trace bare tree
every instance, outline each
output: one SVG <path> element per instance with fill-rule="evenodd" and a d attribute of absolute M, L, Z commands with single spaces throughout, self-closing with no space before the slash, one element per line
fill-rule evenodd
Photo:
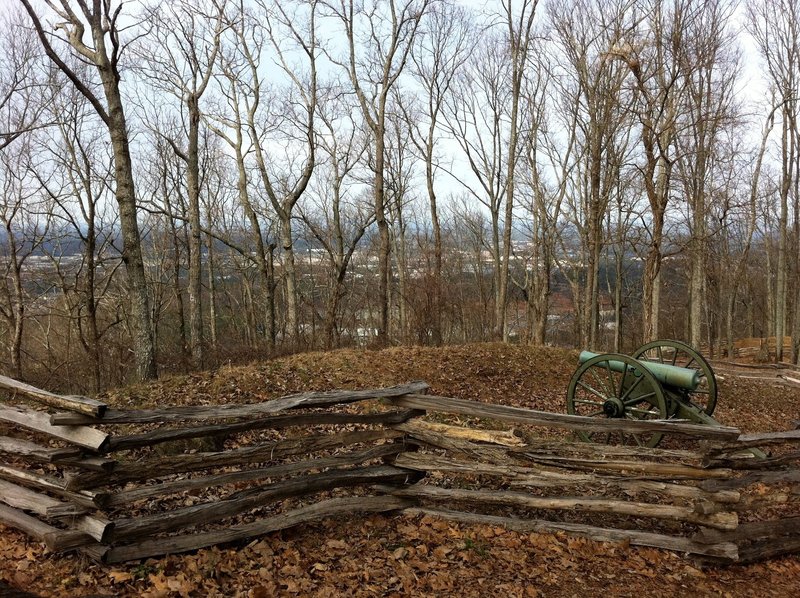
<path fill-rule="evenodd" d="M 494 27 L 483 32 L 482 42 L 473 52 L 461 70 L 447 105 L 445 117 L 446 129 L 462 149 L 474 181 L 452 172 L 453 176 L 467 188 L 472 196 L 489 210 L 492 231 L 491 248 L 494 265 L 495 320 L 493 330 L 496 339 L 508 340 L 506 316 L 517 168 L 520 160 L 520 131 L 526 127 L 521 118 L 523 102 L 522 93 L 529 54 L 532 50 L 537 2 L 526 2 L 517 8 L 512 2 L 504 2 Z"/>
<path fill-rule="evenodd" d="M 58 278 L 70 320 L 68 327 L 75 326 L 79 343 L 88 359 L 91 376 L 88 386 L 93 392 L 99 392 L 107 382 L 103 376 L 104 353 L 102 343 L 107 332 L 119 323 L 118 311 L 111 300 L 107 315 L 102 313 L 101 303 L 108 299 L 121 259 L 113 245 L 117 218 L 108 201 L 112 172 L 111 159 L 100 122 L 82 95 L 73 88 L 67 87 L 55 96 L 51 109 L 55 126 L 39 141 L 36 152 L 37 162 L 30 168 L 49 200 L 47 210 L 54 222 L 52 229 L 62 236 L 52 235 L 46 252 L 51 256 L 52 267 Z M 80 260 L 76 265 L 74 258 L 74 241 L 79 242 L 78 253 Z"/>
<path fill-rule="evenodd" d="M 316 163 L 315 123 L 318 100 L 317 62 L 319 51 L 317 28 L 319 4 L 316 0 L 305 0 L 292 3 L 269 3 L 259 0 L 256 14 L 249 15 L 242 4 L 230 18 L 233 40 L 225 72 L 228 104 L 234 99 L 242 105 L 234 109 L 237 122 L 241 122 L 254 158 L 260 184 L 279 222 L 285 288 L 287 337 L 292 344 L 299 341 L 300 314 L 292 226 L 294 208 L 309 185 Z M 267 49 L 271 50 L 287 83 L 262 81 L 262 60 Z M 266 93 L 271 93 L 273 102 L 265 102 Z M 241 144 L 229 136 L 229 143 Z M 295 53 L 301 57 L 299 61 L 294 60 Z"/>
<path fill-rule="evenodd" d="M 169 335 L 169 340 L 178 339 L 177 348 L 181 363 L 185 368 L 191 361 L 190 338 L 186 320 L 185 293 L 183 281 L 187 254 L 191 241 L 187 223 L 190 219 L 186 183 L 187 163 L 174 152 L 165 132 L 174 131 L 178 126 L 172 119 L 160 119 L 150 124 L 157 132 L 152 137 L 150 150 L 139 171 L 140 188 L 148 199 L 142 203 L 144 208 L 150 211 L 149 220 L 151 224 L 149 249 L 151 261 L 159 267 L 150 275 L 154 337 L 159 341 L 163 313 L 169 305 L 174 304 L 174 313 L 178 323 L 178 333 Z"/>
<path fill-rule="evenodd" d="M 460 148 L 469 167 L 468 175 L 460 169 L 448 170 L 452 177 L 465 188 L 472 200 L 484 206 L 488 213 L 490 229 L 489 250 L 491 255 L 494 304 L 494 322 L 491 328 L 495 337 L 503 332 L 499 321 L 503 310 L 498 306 L 505 301 L 500 293 L 503 252 L 503 221 L 507 172 L 506 161 L 512 158 L 507 154 L 509 132 L 506 112 L 509 104 L 508 67 L 504 53 L 497 50 L 505 44 L 503 36 L 491 31 L 474 50 L 463 66 L 454 85 L 454 93 L 447 99 L 444 128 Z"/>
<path fill-rule="evenodd" d="M 766 77 L 774 94 L 781 125 L 780 150 L 780 182 L 778 228 L 778 247 L 776 265 L 774 332 L 777 345 L 775 358 L 779 361 L 783 359 L 784 338 L 786 334 L 789 250 L 788 233 L 789 199 L 793 184 L 800 176 L 797 163 L 800 155 L 800 127 L 798 123 L 798 107 L 800 103 L 797 92 L 800 81 L 800 7 L 788 0 L 762 0 L 748 4 L 747 9 L 749 29 L 755 40 L 766 67 Z"/>
<path fill-rule="evenodd" d="M 46 212 L 36 205 L 41 201 L 38 187 L 29 179 L 27 166 L 32 150 L 30 138 L 23 137 L 0 153 L 0 218 L 2 249 L 0 264 L 0 273 L 3 283 L 0 287 L 0 314 L 7 330 L 5 337 L 6 348 L 9 354 L 12 376 L 19 378 L 23 377 L 22 351 L 28 299 L 28 292 L 24 278 L 24 267 L 43 242 L 49 223 Z"/>
<path fill-rule="evenodd" d="M 435 181 L 439 168 L 437 152 L 441 136 L 440 125 L 445 99 L 451 91 L 460 64 L 466 59 L 472 43 L 469 36 L 469 14 L 463 7 L 448 3 L 439 3 L 431 6 L 428 18 L 423 27 L 422 34 L 417 37 L 411 56 L 413 62 L 412 75 L 425 93 L 416 108 L 410 93 L 404 94 L 402 101 L 398 101 L 398 108 L 404 111 L 412 140 L 425 164 L 425 185 L 429 201 L 432 233 L 434 238 L 434 265 L 432 274 L 433 296 L 432 341 L 436 346 L 442 343 L 442 323 L 443 243 Z M 419 120 L 419 115 L 424 115 L 424 120 Z"/>
<path fill-rule="evenodd" d="M 725 132 L 735 124 L 737 108 L 734 95 L 739 61 L 728 29 L 733 7 L 723 0 L 705 3 L 705 9 L 687 24 L 688 30 L 684 40 L 686 59 L 693 67 L 684 69 L 682 84 L 686 90 L 681 126 L 677 136 L 677 144 L 680 149 L 680 159 L 676 162 L 679 176 L 690 211 L 690 279 L 689 342 L 695 346 L 701 346 L 705 297 L 706 258 L 709 238 L 713 232 L 707 225 L 709 196 L 713 187 L 718 164 L 727 160 L 725 152 L 716 150 L 724 146 Z"/>
<path fill-rule="evenodd" d="M 455 260 L 458 274 L 457 291 L 454 295 L 458 298 L 456 316 L 460 329 L 462 342 L 491 341 L 494 316 L 491 302 L 492 298 L 491 282 L 494 276 L 487 277 L 487 252 L 490 256 L 492 251 L 486 251 L 493 243 L 491 218 L 474 205 L 469 194 L 465 193 L 452 198 L 452 211 L 449 220 L 453 222 Z"/>
<path fill-rule="evenodd" d="M 320 151 L 325 157 L 317 187 L 305 207 L 301 209 L 300 214 L 313 236 L 324 249 L 328 262 L 328 291 L 323 320 L 323 335 L 326 348 L 334 348 L 341 334 L 340 318 L 339 314 L 342 302 L 347 293 L 345 282 L 355 253 L 368 228 L 374 221 L 374 213 L 352 189 L 358 188 L 357 171 L 363 167 L 363 159 L 368 143 L 367 136 L 353 117 L 355 106 L 343 100 L 346 96 L 342 95 L 338 101 L 330 101 L 320 107 L 319 118 L 322 128 L 320 132 Z"/>
<path fill-rule="evenodd" d="M 432 0 L 372 0 L 358 5 L 352 0 L 339 0 L 326 3 L 333 17 L 338 20 L 344 30 L 347 49 L 343 58 L 334 57 L 334 50 L 327 52 L 331 59 L 346 71 L 356 95 L 365 120 L 372 133 L 374 146 L 372 150 L 374 211 L 380 239 L 379 264 L 379 293 L 380 317 L 378 327 L 378 342 L 385 345 L 389 339 L 389 326 L 390 232 L 386 217 L 385 178 L 387 111 L 390 93 L 405 68 L 423 17 Z"/>
<path fill-rule="evenodd" d="M 224 28 L 224 12 L 226 8 L 224 1 L 203 2 L 199 0 L 182 0 L 164 5 L 159 5 L 147 11 L 147 18 L 151 27 L 151 43 L 140 45 L 137 53 L 145 78 L 158 89 L 174 96 L 180 101 L 186 140 L 168 138 L 172 148 L 185 164 L 189 225 L 189 259 L 188 280 L 190 352 L 194 368 L 203 368 L 202 269 L 202 241 L 201 237 L 199 145 L 201 118 L 200 102 L 211 81 L 220 46 L 220 38 Z"/>
<path fill-rule="evenodd" d="M 409 209 L 414 200 L 413 169 L 410 134 L 406 119 L 402 117 L 398 104 L 403 100 L 395 87 L 387 118 L 386 153 L 387 158 L 385 163 L 386 211 L 391 233 L 392 250 L 395 259 L 397 278 L 396 301 L 390 301 L 391 306 L 397 305 L 398 323 L 396 328 L 401 342 L 406 343 L 410 342 L 411 324 L 410 310 L 411 304 L 409 281 L 409 258 L 408 239 Z"/>
<path fill-rule="evenodd" d="M 237 174 L 236 187 L 238 200 L 248 224 L 248 233 L 255 251 L 250 252 L 244 247 L 237 247 L 230 237 L 225 242 L 246 259 L 255 261 L 262 281 L 265 309 L 264 325 L 268 347 L 274 350 L 276 337 L 275 283 L 274 254 L 277 245 L 269 236 L 270 222 L 264 222 L 266 213 L 251 195 L 252 179 L 257 177 L 248 166 L 248 158 L 254 150 L 254 144 L 258 139 L 256 128 L 256 114 L 263 96 L 258 73 L 258 66 L 262 49 L 265 42 L 263 31 L 255 16 L 245 11 L 241 2 L 227 18 L 232 40 L 223 50 L 218 78 L 219 92 L 222 98 L 218 107 L 207 115 L 210 128 L 228 144 L 232 151 Z"/>
<path fill-rule="evenodd" d="M 684 82 L 691 64 L 687 56 L 689 23 L 695 22 L 704 7 L 688 0 L 643 0 L 640 7 L 642 17 L 630 39 L 620 38 L 609 49 L 607 57 L 621 60 L 629 69 L 637 96 L 634 111 L 639 122 L 644 163 L 640 168 L 650 210 L 645 221 L 650 233 L 643 272 L 642 312 L 643 339 L 647 341 L 658 338 L 658 329 L 665 220 L 672 187 L 676 153 L 675 147 L 679 124 L 679 116 L 686 90 Z"/>
<path fill-rule="evenodd" d="M 526 296 L 528 329 L 527 341 L 536 345 L 542 345 L 546 342 L 552 274 L 555 266 L 559 234 L 559 221 L 567 192 L 574 159 L 573 152 L 577 130 L 578 110 L 567 110 L 559 124 L 565 125 L 566 129 L 556 126 L 556 135 L 549 132 L 548 100 L 553 101 L 554 95 L 547 90 L 553 85 L 552 70 L 542 57 L 536 57 L 529 61 L 529 67 L 537 76 L 529 78 L 523 93 L 528 124 L 523 137 L 523 159 L 521 165 L 521 195 L 526 198 L 524 205 L 529 225 L 528 238 L 530 242 L 529 265 L 526 269 L 524 282 L 519 284 Z M 553 136 L 564 140 L 563 149 Z"/>
<path fill-rule="evenodd" d="M 501 11 L 508 46 L 506 58 L 510 66 L 509 73 L 510 92 L 508 153 L 504 192 L 505 202 L 502 259 L 502 265 L 500 272 L 498 296 L 500 300 L 497 310 L 495 335 L 508 342 L 507 306 L 512 238 L 512 228 L 516 181 L 516 173 L 519 157 L 523 83 L 528 66 L 528 56 L 532 49 L 536 11 L 539 0 L 525 0 L 518 4 L 510 0 L 504 0 Z"/>
<path fill-rule="evenodd" d="M 574 212 L 581 216 L 576 223 L 585 247 L 586 263 L 580 314 L 580 343 L 597 347 L 599 323 L 599 273 L 603 242 L 603 225 L 612 195 L 615 191 L 627 149 L 626 131 L 633 125 L 628 118 L 628 104 L 630 100 L 623 92 L 623 82 L 628 70 L 612 60 L 608 60 L 608 49 L 631 32 L 630 3 L 614 0 L 598 3 L 580 0 L 576 2 L 553 3 L 549 8 L 550 20 L 566 63 L 562 67 L 562 76 L 573 83 L 564 89 L 570 98 L 568 105 L 576 112 L 578 135 L 576 141 L 581 160 L 575 172 L 580 204 Z"/>
<path fill-rule="evenodd" d="M 149 304 L 137 213 L 136 194 L 125 106 L 121 90 L 120 58 L 126 46 L 122 36 L 119 22 L 123 5 L 96 0 L 90 5 L 87 0 L 77 0 L 78 12 L 74 11 L 69 0 L 46 0 L 50 18 L 56 20 L 55 35 L 49 32 L 30 0 L 21 0 L 32 21 L 45 52 L 50 59 L 89 101 L 108 129 L 113 151 L 115 172 L 115 194 L 119 207 L 121 232 L 123 240 L 122 257 L 128 277 L 133 343 L 138 378 L 144 380 L 157 376 L 155 346 L 152 333 Z M 74 71 L 61 56 L 67 47 L 81 59 L 88 62 L 100 78 L 104 100 L 95 92 L 93 83 Z"/>
<path fill-rule="evenodd" d="M 40 58 L 36 40 L 27 34 L 23 26 L 25 16 L 16 8 L 4 7 L 0 10 L 0 53 L 4 58 L 0 65 L 0 152 L 26 132 L 46 126 L 48 121 L 43 117 L 43 110 L 47 107 L 45 82 L 40 81 L 35 70 Z"/>

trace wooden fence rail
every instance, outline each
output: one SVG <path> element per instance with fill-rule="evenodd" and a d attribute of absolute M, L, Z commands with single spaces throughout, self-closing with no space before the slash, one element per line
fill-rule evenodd
<path fill-rule="evenodd" d="M 330 516 L 395 510 L 411 516 L 429 514 L 470 523 L 500 525 L 525 532 L 564 532 L 602 541 L 621 541 L 682 552 L 721 562 L 745 562 L 800 550 L 799 430 L 742 436 L 736 428 L 717 428 L 673 421 L 602 420 L 429 395 L 424 381 L 382 389 L 301 393 L 255 404 L 120 410 L 85 397 L 62 397 L 0 376 L 0 463 L 0 523 L 21 529 L 55 551 L 79 550 L 99 561 L 112 563 L 190 550 L 251 537 Z M 681 448 L 661 449 L 573 442 L 568 436 L 576 429 L 637 433 L 660 432 L 682 438 Z M 543 438 L 536 433 L 540 427 L 565 431 L 564 439 Z M 766 459 L 756 459 L 748 449 L 773 450 Z M 468 418 L 471 426 L 457 425 L 449 413 Z"/>

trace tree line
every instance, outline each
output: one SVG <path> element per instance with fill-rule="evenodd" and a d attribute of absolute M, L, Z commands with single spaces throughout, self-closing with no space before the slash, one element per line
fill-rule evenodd
<path fill-rule="evenodd" d="M 800 125 L 798 121 L 800 10 L 791 0 L 756 0 L 741 8 L 730 0 L 491 0 L 478 6 L 448 0 L 187 0 L 127 3 L 110 0 L 20 0 L 2 8 L 0 63 L 0 328 L 3 340 L 0 368 L 17 378 L 41 378 L 94 391 L 125 380 L 154 378 L 161 369 L 186 370 L 281 352 L 352 345 L 431 344 L 492 340 L 622 349 L 668 335 L 729 355 L 738 336 L 778 337 L 775 359 L 797 362 L 800 344 Z"/>

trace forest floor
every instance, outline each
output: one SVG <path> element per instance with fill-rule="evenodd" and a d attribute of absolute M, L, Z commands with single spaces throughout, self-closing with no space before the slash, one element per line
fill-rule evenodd
<path fill-rule="evenodd" d="M 517 533 L 493 526 L 467 525 L 426 517 L 372 515 L 358 519 L 335 519 L 274 533 L 245 544 L 229 545 L 118 566 L 101 566 L 78 554 L 54 555 L 23 534 L 0 525 L 0 596 L 22 596 L 27 591 L 39 596 L 235 596 L 259 598 L 278 595 L 321 596 L 440 596 L 457 592 L 462 596 L 663 596 L 713 595 L 728 596 L 800 596 L 800 554 L 747 566 L 703 567 L 680 555 L 665 551 L 578 539 L 562 535 Z M 431 393 L 563 413 L 565 389 L 576 364 L 577 353 L 563 350 L 491 344 L 437 348 L 393 348 L 380 351 L 350 350 L 302 354 L 276 360 L 166 379 L 107 393 L 101 397 L 115 407 L 262 401 L 298 391 L 387 386 L 420 379 L 430 383 Z M 792 429 L 800 416 L 800 387 L 794 387 L 768 371 L 753 377 L 749 369 L 719 365 L 720 393 L 715 417 L 746 432 Z"/>

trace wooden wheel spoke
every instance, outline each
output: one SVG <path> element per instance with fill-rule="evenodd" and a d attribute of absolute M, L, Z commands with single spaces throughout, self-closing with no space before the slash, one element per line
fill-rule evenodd
<path fill-rule="evenodd" d="M 624 394 L 618 394 L 619 397 L 624 403 L 627 396 L 644 380 L 644 376 L 639 376 L 633 384 L 626 390 L 625 390 Z"/>
<path fill-rule="evenodd" d="M 597 386 L 604 390 L 604 394 L 597 394 L 604 399 L 608 399 L 614 395 L 614 391 L 613 386 L 610 388 L 608 387 L 606 378 L 603 374 L 599 367 L 590 369 L 592 373 L 592 377 Z"/>
<path fill-rule="evenodd" d="M 615 396 L 615 389 L 616 385 L 614 381 L 613 373 L 610 367 L 610 361 L 605 361 L 605 368 L 607 372 L 607 377 L 609 384 L 610 396 Z"/>
<path fill-rule="evenodd" d="M 577 384 L 592 394 L 605 400 L 608 397 L 602 393 L 591 386 L 579 380 Z M 575 399 L 574 402 L 578 402 Z"/>
<path fill-rule="evenodd" d="M 642 409 L 632 408 L 630 409 L 626 409 L 626 413 L 640 413 L 646 415 L 653 415 L 658 416 L 662 415 L 657 411 L 649 410 Z M 641 419 L 643 418 L 639 418 L 637 419 Z"/>
<path fill-rule="evenodd" d="M 574 401 L 572 402 L 578 403 L 596 405 L 603 405 L 603 402 L 598 401 L 594 401 L 586 399 L 574 399 Z"/>
<path fill-rule="evenodd" d="M 623 401 L 623 403 L 626 407 L 636 405 L 642 402 L 647 401 L 648 398 L 656 397 L 656 392 L 652 392 L 647 394 L 635 397 L 635 398 Z"/>

